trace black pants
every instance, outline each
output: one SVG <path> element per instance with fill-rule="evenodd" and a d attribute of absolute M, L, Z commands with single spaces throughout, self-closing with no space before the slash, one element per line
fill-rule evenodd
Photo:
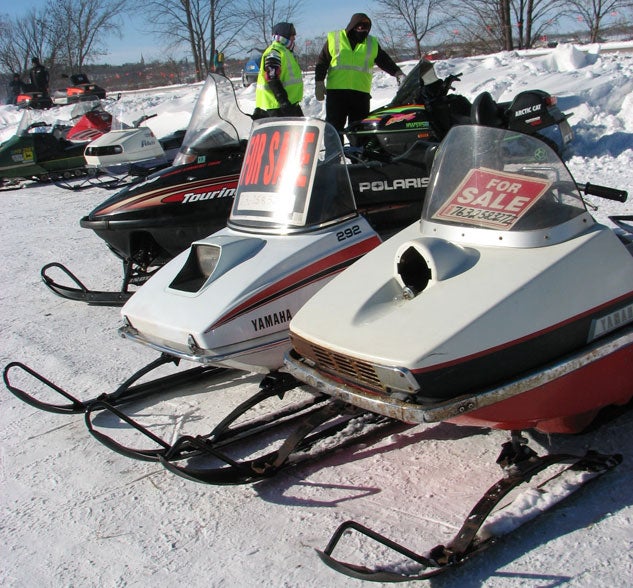
<path fill-rule="evenodd" d="M 326 96 L 326 121 L 333 125 L 340 134 L 345 127 L 351 123 L 366 118 L 370 110 L 370 106 L 371 94 L 353 90 L 328 90 Z"/>

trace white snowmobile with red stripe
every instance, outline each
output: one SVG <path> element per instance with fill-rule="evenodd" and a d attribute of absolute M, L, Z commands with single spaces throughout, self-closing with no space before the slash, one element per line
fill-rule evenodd
<path fill-rule="evenodd" d="M 192 244 L 190 248 L 170 262 L 137 291 L 121 310 L 126 325 L 120 330 L 123 336 L 176 357 L 203 363 L 267 373 L 283 365 L 283 354 L 289 348 L 288 325 L 299 308 L 330 279 L 381 242 L 380 237 L 357 211 L 341 145 L 335 130 L 321 120 L 297 118 L 259 121 L 254 128 L 248 146 L 232 211 L 226 228 Z"/>

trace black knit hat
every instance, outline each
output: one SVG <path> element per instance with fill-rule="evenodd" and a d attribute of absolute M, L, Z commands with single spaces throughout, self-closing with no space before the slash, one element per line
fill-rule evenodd
<path fill-rule="evenodd" d="M 291 23 L 286 22 L 282 22 L 276 24 L 273 28 L 272 35 L 279 35 L 288 39 L 292 36 L 297 34 L 294 25 Z"/>

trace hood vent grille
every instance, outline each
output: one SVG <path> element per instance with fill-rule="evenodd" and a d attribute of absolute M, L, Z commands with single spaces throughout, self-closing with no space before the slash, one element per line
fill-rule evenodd
<path fill-rule="evenodd" d="M 316 368 L 353 382 L 367 386 L 375 390 L 385 390 L 372 364 L 346 355 L 334 352 L 324 347 L 313 344 L 295 335 L 291 335 L 293 347 L 300 355 L 314 363 Z"/>

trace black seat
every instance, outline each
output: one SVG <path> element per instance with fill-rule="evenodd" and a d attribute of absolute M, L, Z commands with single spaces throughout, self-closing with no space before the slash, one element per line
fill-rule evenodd
<path fill-rule="evenodd" d="M 471 110 L 471 122 L 475 124 L 487 126 L 500 126 L 502 122 L 502 118 L 500 117 L 498 107 L 496 103 L 489 92 L 483 92 L 477 96 L 473 102 Z"/>

